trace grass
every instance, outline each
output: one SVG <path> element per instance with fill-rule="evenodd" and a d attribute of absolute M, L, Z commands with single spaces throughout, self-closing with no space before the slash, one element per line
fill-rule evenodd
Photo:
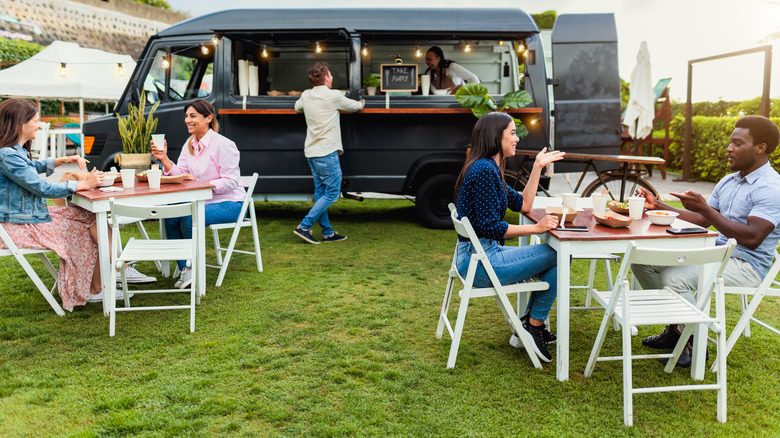
<path fill-rule="evenodd" d="M 742 436 L 777 436 L 780 417 L 778 338 L 760 327 L 738 342 L 729 358 L 729 421 L 722 425 L 716 421 L 714 391 L 640 395 L 635 397 L 635 426 L 627 430 L 622 423 L 621 364 L 599 364 L 592 378 L 585 379 L 582 374 L 601 316 L 600 312 L 572 311 L 571 380 L 557 382 L 554 363 L 535 370 L 524 352 L 508 346 L 509 331 L 493 300 L 474 300 L 470 307 L 456 369 L 445 369 L 450 339 L 435 340 L 434 334 L 455 238 L 452 231 L 423 229 L 416 221 L 413 207 L 408 201 L 368 200 L 363 203 L 341 200 L 330 210 L 333 224 L 350 239 L 342 243 L 307 245 L 291 233 L 310 205 L 305 203 L 257 203 L 265 272 L 255 272 L 253 258 L 236 255 L 221 288 L 213 287 L 217 270 L 208 270 L 208 291 L 197 311 L 196 332 L 189 334 L 187 311 L 138 312 L 118 314 L 116 338 L 108 338 L 108 323 L 98 304 L 86 305 L 63 317 L 56 316 L 15 262 L 7 256 L 0 261 L 0 437 L 336 436 Z M 634 366 L 637 383 L 682 384 L 690 381 L 688 372 L 679 368 L 667 376 L 655 361 L 638 361 Z M 780 325 L 777 301 L 767 298 L 758 312 L 773 325 Z M 169 302 L 186 296 L 137 296 L 137 303 Z M 586 262 L 575 262 L 573 276 L 579 282 L 586 280 Z M 618 353 L 619 335 L 612 331 L 604 350 Z M 729 324 L 737 322 L 737 299 L 729 297 Z M 642 328 L 633 343 L 641 350 L 640 339 L 658 329 Z M 140 268 L 151 273 L 152 264 Z"/>

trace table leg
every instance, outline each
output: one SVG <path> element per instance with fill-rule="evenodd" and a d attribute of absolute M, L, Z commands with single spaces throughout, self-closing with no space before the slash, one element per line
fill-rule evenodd
<path fill-rule="evenodd" d="M 200 296 L 204 296 L 206 292 L 206 282 L 205 243 L 205 206 L 204 201 L 197 201 L 196 209 L 197 207 L 198 251 L 196 255 L 197 271 L 197 289 Z"/>
<path fill-rule="evenodd" d="M 109 301 L 109 295 L 110 289 L 115 283 L 115 278 L 111 264 L 110 241 L 109 243 L 107 211 L 100 211 L 96 213 L 96 220 L 98 239 L 98 244 L 99 262 L 103 296 L 103 308 L 104 316 L 108 316 L 111 309 Z"/>
<path fill-rule="evenodd" d="M 556 375 L 559 381 L 569 381 L 569 332 L 570 328 L 569 324 L 570 314 L 570 268 L 571 248 L 569 243 L 561 240 L 559 249 L 557 254 L 558 258 L 558 268 L 557 272 L 558 284 L 557 307 L 557 359 L 557 370 Z"/>

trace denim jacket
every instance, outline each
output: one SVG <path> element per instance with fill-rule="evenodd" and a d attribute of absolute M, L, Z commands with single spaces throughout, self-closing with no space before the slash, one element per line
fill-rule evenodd
<path fill-rule="evenodd" d="M 17 223 L 38 223 L 49 222 L 51 218 L 44 198 L 61 198 L 69 196 L 77 190 L 78 181 L 71 181 L 56 183 L 49 183 L 38 174 L 45 172 L 47 176 L 53 173 L 55 165 L 54 158 L 49 158 L 45 161 L 31 160 L 27 151 L 19 145 L 0 148 L 0 222 Z"/>

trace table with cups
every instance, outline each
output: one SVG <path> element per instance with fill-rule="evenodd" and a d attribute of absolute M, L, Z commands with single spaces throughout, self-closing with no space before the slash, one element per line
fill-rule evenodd
<path fill-rule="evenodd" d="M 200 225 L 205 223 L 205 201 L 212 198 L 213 185 L 208 182 L 186 181 L 175 184 L 160 184 L 159 176 L 155 183 L 147 170 L 149 182 L 136 181 L 135 171 L 131 169 L 124 169 L 120 171 L 122 178 L 121 188 L 115 182 L 113 191 L 104 191 L 99 188 L 78 191 L 74 193 L 70 202 L 96 214 L 97 222 L 99 261 L 104 296 L 109 296 L 109 288 L 115 287 L 115 274 L 112 266 L 108 233 L 109 222 L 107 217 L 110 210 L 109 199 L 114 197 L 124 203 L 142 205 L 162 205 L 193 201 L 196 205 L 197 215 L 193 219 L 193 225 L 197 227 L 198 252 L 195 262 L 197 270 L 196 286 L 200 295 L 205 295 L 205 227 Z M 108 315 L 109 307 L 105 299 L 103 303 L 104 314 Z"/>
<path fill-rule="evenodd" d="M 638 209 L 637 217 L 627 227 L 613 228 L 596 223 L 593 213 L 606 212 L 607 196 L 598 194 L 591 197 L 593 208 L 581 209 L 571 225 L 588 227 L 588 232 L 568 231 L 552 229 L 540 236 L 542 240 L 556 250 L 558 261 L 558 288 L 556 321 L 557 325 L 556 332 L 558 339 L 556 345 L 556 377 L 563 382 L 569 379 L 570 324 L 570 268 L 572 255 L 600 253 L 624 254 L 629 241 L 636 241 L 639 246 L 644 247 L 671 249 L 677 248 L 684 249 L 710 247 L 715 245 L 717 233 L 711 231 L 700 234 L 675 235 L 667 232 L 668 226 L 654 225 L 643 211 L 644 197 Z M 529 212 L 520 215 L 520 225 L 535 224 L 547 214 L 544 208 L 532 208 Z M 704 375 L 704 360 L 698 360 L 699 366 L 692 370 L 693 378 L 702 379 Z M 581 198 L 562 196 L 564 202 L 576 209 Z M 696 225 L 675 218 L 671 225 L 675 227 L 696 227 Z M 529 238 L 520 238 L 520 245 L 529 245 Z"/>

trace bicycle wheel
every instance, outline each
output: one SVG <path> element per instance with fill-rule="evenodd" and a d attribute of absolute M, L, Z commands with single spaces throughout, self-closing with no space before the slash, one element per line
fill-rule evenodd
<path fill-rule="evenodd" d="M 605 188 L 609 189 L 610 200 L 617 200 L 621 192 L 621 186 L 623 182 L 623 176 L 614 174 L 603 177 L 603 179 L 597 179 L 590 183 L 584 190 L 582 196 L 587 197 L 594 193 L 599 193 Z M 659 196 L 658 192 L 644 179 L 636 175 L 628 175 L 626 179 L 625 193 L 625 197 L 632 196 L 635 192 L 637 187 L 643 187 L 653 194 L 657 199 Z M 618 200 L 623 202 L 626 200 Z"/>

